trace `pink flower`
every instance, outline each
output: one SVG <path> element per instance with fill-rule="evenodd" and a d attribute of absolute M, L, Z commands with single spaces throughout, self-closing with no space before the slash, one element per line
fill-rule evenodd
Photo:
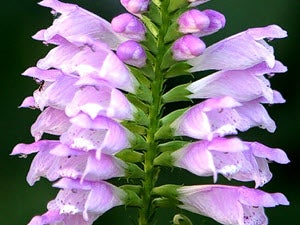
<path fill-rule="evenodd" d="M 273 207 L 277 205 L 288 205 L 289 203 L 285 196 L 280 193 L 274 193 L 270 194 L 256 189 L 252 189 L 245 187 L 239 187 L 220 185 L 197 185 L 193 186 L 185 186 L 177 189 L 179 195 L 178 199 L 183 203 L 180 207 L 189 211 L 213 218 L 213 219 L 222 224 L 234 225 L 255 224 L 267 224 L 268 220 L 264 212 L 264 207 Z"/>
<path fill-rule="evenodd" d="M 273 161 L 286 164 L 289 161 L 285 153 L 279 149 L 273 149 L 256 142 L 243 142 L 236 138 L 215 138 L 210 141 L 202 141 L 194 142 L 172 153 L 171 155 L 174 160 L 174 165 L 185 169 L 199 176 L 214 176 L 214 182 L 217 182 L 217 174 L 219 173 L 229 179 L 234 179 L 242 181 L 255 181 L 257 187 L 262 186 L 270 180 L 272 176 L 268 166 L 268 161 Z"/>
<path fill-rule="evenodd" d="M 260 63 L 265 62 L 269 68 L 273 68 L 275 64 L 275 59 L 273 49 L 267 42 L 262 39 L 266 38 L 268 39 L 279 38 L 283 38 L 287 36 L 286 31 L 282 30 L 279 26 L 275 25 L 270 25 L 270 26 L 258 28 L 253 28 L 232 36 L 214 44 L 206 48 L 202 55 L 188 61 L 189 64 L 193 66 L 190 72 L 209 70 L 240 70 L 250 68 Z"/>
<path fill-rule="evenodd" d="M 149 2 L 149 0 L 120 0 L 121 4 L 124 6 L 127 11 L 133 14 L 140 14 L 148 10 Z"/>
<path fill-rule="evenodd" d="M 242 104 L 230 97 L 226 96 L 221 98 L 214 98 L 206 100 L 194 106 L 188 110 L 171 124 L 171 126 L 174 130 L 174 135 L 179 136 L 187 136 L 198 139 L 212 140 L 213 137 L 222 137 L 226 135 L 230 135 L 237 134 L 237 130 L 242 131 L 246 131 L 252 127 L 259 126 L 266 129 L 270 132 L 274 132 L 276 127 L 274 121 L 269 116 L 264 107 L 257 101 L 246 102 Z"/>
<path fill-rule="evenodd" d="M 178 61 L 191 59 L 198 56 L 202 54 L 206 47 L 205 43 L 200 39 L 193 35 L 186 35 L 178 39 L 173 43 L 172 48 L 173 58 Z"/>
<path fill-rule="evenodd" d="M 58 36 L 72 43 L 76 43 L 82 45 L 87 39 L 91 39 L 107 43 L 111 48 L 115 49 L 124 39 L 124 38 L 113 31 L 109 22 L 86 10 L 74 4 L 64 3 L 57 0 L 42 0 L 39 4 L 45 7 L 48 7 L 53 9 L 52 13 L 59 16 L 54 20 L 53 25 L 46 29 L 40 31 L 35 35 L 33 37 L 38 40 L 42 40 L 46 42 L 53 43 L 55 44 Z"/>

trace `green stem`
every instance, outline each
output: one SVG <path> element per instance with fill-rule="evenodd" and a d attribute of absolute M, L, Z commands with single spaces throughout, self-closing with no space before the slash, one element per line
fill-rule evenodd
<path fill-rule="evenodd" d="M 145 154 L 144 168 L 145 176 L 143 183 L 142 202 L 142 206 L 140 210 L 139 217 L 139 225 L 147 225 L 152 223 L 154 212 L 154 208 L 152 204 L 153 199 L 151 195 L 152 190 L 155 186 L 158 176 L 159 170 L 154 165 L 154 160 L 158 154 L 158 144 L 155 139 L 155 134 L 159 128 L 159 122 L 161 114 L 161 109 L 163 105 L 162 99 L 163 91 L 162 93 L 164 82 L 164 74 L 161 69 L 161 65 L 164 54 L 166 51 L 166 47 L 164 41 L 164 37 L 166 33 L 168 28 L 168 24 L 169 20 L 167 10 L 169 4 L 169 0 L 162 0 L 161 6 L 162 24 L 159 30 L 157 41 L 157 47 L 158 53 L 154 62 L 154 67 L 155 77 L 151 84 L 151 90 L 153 99 L 153 103 L 150 107 L 149 114 L 149 118 L 150 122 L 148 131 L 147 132 L 147 136 L 148 148 Z"/>

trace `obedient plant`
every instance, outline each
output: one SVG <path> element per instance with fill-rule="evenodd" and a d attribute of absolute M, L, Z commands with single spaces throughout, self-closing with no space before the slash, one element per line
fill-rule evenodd
<path fill-rule="evenodd" d="M 173 224 L 192 224 L 191 220 L 184 214 L 185 210 L 211 218 L 224 225 L 267 225 L 268 221 L 263 208 L 290 204 L 282 193 L 267 193 L 259 189 L 272 178 L 268 165 L 271 160 L 283 164 L 290 161 L 281 149 L 269 147 L 261 143 L 242 140 L 235 135 L 256 126 L 274 133 L 276 126 L 266 110 L 266 105 L 285 102 L 278 91 L 271 89 L 269 79 L 273 74 L 286 72 L 286 67 L 280 62 L 275 60 L 273 49 L 265 39 L 284 38 L 288 34 L 277 25 L 249 29 L 208 46 L 204 43 L 205 36 L 213 34 L 225 26 L 225 17 L 219 12 L 204 7 L 205 0 L 194 1 L 190 0 L 120 0 L 128 12 L 115 17 L 111 23 L 76 5 L 55 0 L 42 0 L 39 5 L 50 8 L 55 17 L 51 26 L 36 33 L 33 38 L 53 47 L 45 57 L 37 62 L 36 66 L 26 70 L 23 75 L 34 78 L 40 85 L 32 96 L 26 98 L 20 106 L 42 111 L 30 129 L 35 142 L 27 144 L 21 143 L 14 148 L 12 154 L 26 155 L 36 153 L 27 176 L 28 183 L 32 185 L 42 177 L 54 182 L 53 187 L 60 189 L 56 198 L 48 203 L 46 214 L 33 217 L 28 225 L 90 225 L 104 213 L 114 207 L 122 205 L 136 208 L 138 212 L 137 224 L 142 225 L 156 224 L 155 212 L 162 207 L 178 208 L 174 212 Z M 179 167 L 201 177 L 212 176 L 212 184 L 184 186 L 182 179 L 176 184 L 157 185 L 161 169 Z M 255 182 L 239 187 L 217 182 L 221 175 L 229 180 L 233 179 L 239 182 Z M 209 70 L 208 75 L 204 76 L 197 72 Z M 174 81 L 179 85 L 171 86 Z"/>

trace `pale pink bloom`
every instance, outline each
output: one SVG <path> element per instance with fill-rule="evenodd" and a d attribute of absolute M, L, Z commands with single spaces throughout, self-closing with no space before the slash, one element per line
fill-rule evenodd
<path fill-rule="evenodd" d="M 140 14 L 148 10 L 149 2 L 149 0 L 120 0 L 121 4 L 124 6 L 127 11 L 133 14 Z"/>
<path fill-rule="evenodd" d="M 117 33 L 131 40 L 136 41 L 141 41 L 145 39 L 145 34 L 146 30 L 145 26 L 138 18 L 133 15 L 129 13 L 123 13 L 113 18 L 111 22 L 112 29 Z"/>
<path fill-rule="evenodd" d="M 42 177 L 46 178 L 51 182 L 63 177 L 88 181 L 99 181 L 109 179 L 115 177 L 123 177 L 125 174 L 126 164 L 121 160 L 109 155 L 101 154 L 100 159 L 96 159 L 95 151 L 84 152 L 76 149 L 72 149 L 67 146 L 62 144 L 58 141 L 40 140 L 42 141 L 35 142 L 31 144 L 18 144 L 13 150 L 12 155 L 20 154 L 26 155 L 38 152 L 37 153 L 33 160 L 29 171 L 27 175 L 27 182 L 32 185 Z"/>
<path fill-rule="evenodd" d="M 183 203 L 179 207 L 195 213 L 210 217 L 222 224 L 233 225 L 246 225 L 268 224 L 268 220 L 264 211 L 264 207 L 273 207 L 279 205 L 289 205 L 288 201 L 284 195 L 280 193 L 267 193 L 257 189 L 251 189 L 243 186 L 239 187 L 220 185 L 196 185 L 194 186 L 186 186 L 178 188 L 177 190 L 179 194 L 178 199 Z"/>
<path fill-rule="evenodd" d="M 263 97 L 269 104 L 278 103 L 274 97 L 274 90 L 271 89 L 269 80 L 264 77 L 265 74 L 282 73 L 287 71 L 287 68 L 279 62 L 277 60 L 273 68 L 268 67 L 265 62 L 259 64 L 251 68 L 243 70 L 219 71 L 196 81 L 190 84 L 187 88 L 192 94 L 187 97 L 192 98 L 212 98 L 226 96 L 230 96 L 236 100 L 240 102 L 244 102 L 251 101 L 255 99 Z"/>
<path fill-rule="evenodd" d="M 267 27 L 256 28 L 252 28 L 245 31 L 232 36 L 216 43 L 206 48 L 202 55 L 187 61 L 192 67 L 191 72 L 209 70 L 241 70 L 245 69 L 250 68 L 262 62 L 266 62 L 267 66 L 271 68 L 275 67 L 275 60 L 273 48 L 263 39 L 266 38 L 270 40 L 276 38 L 283 38 L 287 36 L 286 31 L 282 30 L 279 26 L 275 25 L 265 26 Z"/>
<path fill-rule="evenodd" d="M 41 113 L 31 127 L 31 132 L 32 136 L 36 139 L 34 140 L 37 141 L 41 139 L 43 134 L 46 133 L 59 136 L 60 135 L 67 131 L 71 125 L 69 118 L 65 115 L 64 111 L 50 107 L 48 107 Z"/>
<path fill-rule="evenodd" d="M 208 99 L 192 107 L 170 125 L 174 130 L 174 135 L 179 136 L 187 136 L 198 139 L 212 140 L 213 137 L 224 137 L 222 136 L 237 134 L 238 131 L 245 131 L 253 127 L 258 126 L 266 129 L 270 132 L 274 132 L 276 127 L 274 121 L 269 116 L 264 107 L 257 101 L 246 102 L 242 104 L 228 96 L 225 97 Z"/>
<path fill-rule="evenodd" d="M 117 122 L 109 118 L 102 116 L 97 116 L 96 118 L 92 119 L 85 114 L 79 114 L 70 120 L 72 124 L 69 129 L 60 136 L 61 143 L 69 146 L 72 148 L 79 149 L 85 151 L 96 150 L 96 156 L 99 160 L 102 152 L 103 153 L 111 155 L 131 146 L 130 142 L 133 138 L 133 134 L 123 127 Z"/>
<path fill-rule="evenodd" d="M 100 41 L 104 42 L 110 46 L 110 48 L 114 49 L 122 42 L 126 40 L 112 30 L 111 25 L 109 22 L 98 16 L 74 4 L 64 3 L 57 0 L 42 0 L 39 4 L 45 7 L 48 7 L 53 9 L 52 13 L 57 17 L 54 21 L 52 26 L 44 30 L 39 31 L 33 38 L 47 42 L 52 43 L 58 44 L 54 41 L 59 36 L 75 44 L 84 44 L 86 39 L 91 39 Z"/>
<path fill-rule="evenodd" d="M 242 181 L 255 181 L 256 187 L 262 186 L 270 180 L 272 176 L 268 166 L 268 161 L 274 161 L 278 163 L 288 163 L 289 161 L 285 153 L 280 149 L 273 149 L 256 142 L 243 142 L 236 138 L 232 138 L 228 139 L 224 138 L 215 138 L 211 141 L 200 141 L 192 143 L 187 146 L 172 153 L 172 157 L 174 160 L 174 165 L 185 169 L 199 176 L 213 176 L 216 183 L 217 179 L 217 173 L 221 174 L 229 179 L 234 179 Z"/>
<path fill-rule="evenodd" d="M 198 56 L 202 54 L 206 47 L 205 43 L 200 39 L 194 35 L 188 34 L 178 39 L 173 43 L 172 48 L 173 58 L 178 61 L 191 59 Z"/>

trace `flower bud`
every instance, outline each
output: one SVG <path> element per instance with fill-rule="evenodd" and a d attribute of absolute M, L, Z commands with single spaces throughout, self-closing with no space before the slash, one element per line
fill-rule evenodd
<path fill-rule="evenodd" d="M 124 42 L 120 45 L 119 46 L 116 53 L 120 60 L 127 64 L 132 65 L 139 68 L 143 67 L 146 63 L 146 55 L 145 51 L 142 47 L 141 45 L 134 41 L 130 40 L 125 42 Z"/>
<path fill-rule="evenodd" d="M 147 11 L 149 3 L 149 0 L 121 0 L 121 4 L 125 7 L 127 11 L 133 14 L 139 14 L 143 12 Z"/>
<path fill-rule="evenodd" d="M 205 43 L 200 39 L 197 37 L 193 35 L 186 35 L 176 40 L 172 46 L 173 58 L 178 61 L 191 59 L 198 56 L 202 54 L 206 47 Z"/>
<path fill-rule="evenodd" d="M 124 36 L 132 40 L 136 41 L 140 41 L 145 39 L 145 27 L 141 21 L 137 18 L 131 14 L 127 13 L 124 13 L 112 19 L 111 23 L 112 29 L 117 33 L 119 33 Z"/>
<path fill-rule="evenodd" d="M 179 26 L 179 30 L 180 32 L 185 34 L 190 33 L 196 33 L 209 27 L 210 23 L 210 20 L 208 16 L 204 13 L 198 10 L 194 9 L 193 9 L 183 13 L 179 18 L 177 22 L 178 22 Z"/>

